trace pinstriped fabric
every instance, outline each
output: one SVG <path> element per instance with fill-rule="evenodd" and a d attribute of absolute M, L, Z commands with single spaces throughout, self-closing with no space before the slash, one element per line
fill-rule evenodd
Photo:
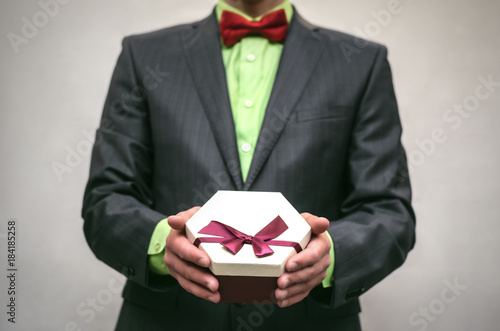
<path fill-rule="evenodd" d="M 179 293 L 184 293 L 175 282 L 148 273 L 146 256 L 150 237 L 157 222 L 167 216 L 205 202 L 219 189 L 267 191 L 280 191 L 301 212 L 306 211 L 326 217 L 331 221 L 329 230 L 335 245 L 336 262 L 334 291 L 319 295 L 328 299 L 320 305 L 312 295 L 304 302 L 301 318 L 321 318 L 327 326 L 340 314 L 358 314 L 357 296 L 372 287 L 401 264 L 414 243 L 414 215 L 410 204 L 411 194 L 409 179 L 403 170 L 406 163 L 400 140 L 401 128 L 385 47 L 368 42 L 358 52 L 346 57 L 345 45 L 356 46 L 354 37 L 334 31 L 313 27 L 294 14 L 247 181 L 242 183 L 215 14 L 202 21 L 126 38 L 112 80 L 93 154 L 91 169 L 82 211 L 86 238 L 97 257 L 129 278 L 123 297 L 130 302 L 160 310 L 184 309 L 176 306 Z M 182 294 L 183 302 L 194 300 Z M 271 316 L 268 323 L 276 323 Z"/>

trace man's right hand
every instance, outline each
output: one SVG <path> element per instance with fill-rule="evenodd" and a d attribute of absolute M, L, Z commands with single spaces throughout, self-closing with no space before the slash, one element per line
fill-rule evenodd
<path fill-rule="evenodd" d="M 210 259 L 207 254 L 192 244 L 187 238 L 185 234 L 185 224 L 201 207 L 194 207 L 188 210 L 178 213 L 177 215 L 168 217 L 168 222 L 172 229 L 166 240 L 165 253 L 164 260 L 169 270 L 169 272 L 179 283 L 185 290 L 203 299 L 216 303 L 220 301 L 220 294 L 218 291 L 219 285 L 217 279 L 205 269 L 210 265 Z"/>

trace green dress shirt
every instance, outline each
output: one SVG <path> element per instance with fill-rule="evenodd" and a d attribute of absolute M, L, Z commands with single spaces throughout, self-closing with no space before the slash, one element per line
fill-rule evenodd
<path fill-rule="evenodd" d="M 227 85 L 235 127 L 238 150 L 243 181 L 247 178 L 258 137 L 273 86 L 284 44 L 270 41 L 262 37 L 253 35 L 244 37 L 241 41 L 232 46 L 227 47 L 221 42 L 223 60 L 226 72 Z M 158 274 L 169 275 L 168 269 L 163 260 L 166 238 L 171 231 L 166 218 L 158 223 L 153 233 L 148 252 L 150 270 Z M 219 0 L 215 8 L 218 21 L 220 19 L 223 11 L 228 10 L 236 13 L 251 21 L 259 21 L 263 15 L 254 19 L 223 1 Z M 323 281 L 323 287 L 331 287 L 334 265 L 334 252 L 332 243 L 330 253 L 332 260 L 327 276 Z M 286 0 L 269 12 L 284 9 L 289 23 L 293 15 L 293 6 Z"/>

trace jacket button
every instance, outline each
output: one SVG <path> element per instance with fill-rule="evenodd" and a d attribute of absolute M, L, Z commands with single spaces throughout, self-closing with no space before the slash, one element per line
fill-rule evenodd
<path fill-rule="evenodd" d="M 134 268 L 127 266 L 122 266 L 121 271 L 121 273 L 125 275 L 128 279 L 133 279 L 135 276 L 135 272 Z"/>

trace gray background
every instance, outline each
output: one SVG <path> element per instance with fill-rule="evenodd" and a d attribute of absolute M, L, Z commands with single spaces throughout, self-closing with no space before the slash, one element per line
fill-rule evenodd
<path fill-rule="evenodd" d="M 500 87 L 493 87 L 490 95 L 475 103 L 475 92 L 482 76 L 500 83 L 500 25 L 498 21 L 500 2 L 496 0 L 457 1 L 400 0 L 402 11 L 379 23 L 374 13 L 388 9 L 389 0 L 294 0 L 304 18 L 319 25 L 369 37 L 388 46 L 404 129 L 404 143 L 410 156 L 415 208 L 418 216 L 417 245 L 403 266 L 362 297 L 362 323 L 365 330 L 499 330 L 500 273 L 498 236 L 500 207 L 499 165 Z M 67 0 L 45 23 L 39 13 L 42 9 L 37 0 L 10 1 L 1 0 L 0 11 L 1 82 L 0 143 L 1 166 L 0 233 L 0 330 L 63 330 L 74 323 L 82 330 L 112 330 L 122 301 L 117 288 L 124 278 L 94 258 L 83 237 L 80 213 L 82 195 L 89 168 L 88 139 L 85 134 L 96 129 L 107 89 L 123 36 L 199 19 L 209 14 L 214 1 Z M 6 226 L 9 219 L 18 220 L 18 293 L 16 326 L 6 322 Z M 39 30 L 15 51 L 7 36 L 11 32 L 22 36 L 23 18 L 33 23 L 33 16 L 38 19 Z M 453 106 L 465 104 L 471 110 L 446 121 Z M 53 168 L 54 162 L 68 165 L 70 170 L 58 178 Z M 447 137 L 430 144 L 434 129 L 440 130 Z M 71 150 L 79 151 L 79 157 L 65 161 Z M 453 282 L 460 285 L 448 290 Z"/>

